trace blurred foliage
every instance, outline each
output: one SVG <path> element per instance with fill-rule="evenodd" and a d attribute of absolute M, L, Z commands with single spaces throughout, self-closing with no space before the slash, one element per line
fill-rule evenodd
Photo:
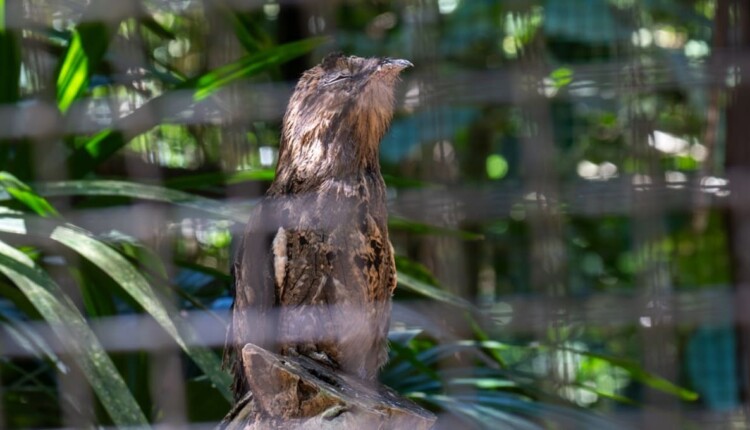
<path fill-rule="evenodd" d="M 26 109 L 24 133 L 0 135 L 0 327 L 30 358 L 0 357 L 5 426 L 10 428 L 60 426 L 71 412 L 98 424 L 135 425 L 163 420 L 158 388 L 148 388 L 158 351 L 106 353 L 86 321 L 119 315 L 149 314 L 182 351 L 186 409 L 192 422 L 218 421 L 229 408 L 228 382 L 215 350 L 195 346 L 184 311 L 201 310 L 215 316 L 227 309 L 231 234 L 241 230 L 252 201 L 272 178 L 281 120 L 272 102 L 247 91 L 248 85 L 269 89 L 286 77 L 335 47 L 360 55 L 404 57 L 441 78 L 520 70 L 535 58 L 547 71 L 526 79 L 548 103 L 555 161 L 550 173 L 561 186 L 593 185 L 625 179 L 667 182 L 676 187 L 699 175 L 721 179 L 704 112 L 718 107 L 706 91 L 692 87 L 690 78 L 711 52 L 715 1 L 616 0 L 536 1 L 441 0 L 418 7 L 404 2 L 344 2 L 329 9 L 321 7 L 299 22 L 300 7 L 270 2 L 249 10 L 233 10 L 227 2 L 131 2 L 132 13 L 101 21 L 105 2 L 70 2 L 58 11 L 30 1 L 0 3 L 0 108 Z M 450 214 L 429 214 L 437 223 L 393 213 L 390 224 L 400 273 L 396 301 L 427 300 L 440 317 L 422 325 L 393 321 L 391 360 L 381 379 L 417 402 L 478 428 L 612 428 L 602 414 L 639 407 L 645 389 L 655 389 L 694 406 L 699 393 L 707 396 L 704 405 L 733 406 L 737 392 L 715 393 L 716 384 L 696 363 L 713 340 L 720 339 L 725 360 L 734 360 L 734 345 L 721 328 L 680 331 L 678 350 L 686 349 L 686 373 L 664 377 L 645 371 L 638 322 L 612 328 L 562 322 L 547 330 L 510 331 L 506 325 L 516 311 L 505 299 L 536 297 L 552 286 L 535 282 L 545 266 L 532 248 L 536 197 L 526 194 L 513 201 L 509 213 L 476 223 L 450 219 Z M 541 126 L 522 102 L 482 97 L 482 88 L 463 85 L 461 103 L 431 105 L 409 101 L 441 90 L 405 77 L 406 112 L 400 112 L 382 146 L 384 175 L 394 196 L 413 190 L 437 190 L 463 184 L 483 189 L 518 186 L 531 175 L 522 164 L 523 154 Z M 720 290 L 729 283 L 726 226 L 717 211 L 669 213 L 656 221 L 662 232 L 647 245 L 636 241 L 637 216 L 614 211 L 592 216 L 559 207 L 564 270 L 555 272 L 566 296 L 584 299 L 600 293 L 635 296 L 646 272 L 661 271 L 674 291 Z M 91 411 L 66 394 L 62 383 L 73 367 L 85 377 L 98 400 Z M 629 61 L 639 61 L 655 91 L 627 93 L 617 79 Z M 38 334 L 38 320 L 53 324 L 63 350 Z M 596 74 L 576 67 L 609 62 L 622 69 Z M 288 36 L 297 27 L 304 28 L 301 38 Z M 637 124 L 649 125 L 642 135 L 634 133 Z"/>

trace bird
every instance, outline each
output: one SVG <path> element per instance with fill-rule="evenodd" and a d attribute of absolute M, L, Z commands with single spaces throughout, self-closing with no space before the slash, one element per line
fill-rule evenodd
<path fill-rule="evenodd" d="M 328 55 L 319 64 L 303 73 L 296 86 L 284 115 L 275 178 L 260 202 L 254 206 L 237 248 L 232 266 L 233 300 L 228 346 L 232 371 L 235 400 L 239 400 L 250 390 L 242 361 L 242 347 L 249 343 L 286 356 L 303 356 L 364 381 L 373 381 L 387 360 L 387 335 L 390 323 L 391 298 L 397 283 L 394 255 L 387 228 L 386 189 L 379 162 L 379 144 L 390 125 L 394 111 L 394 93 L 401 71 L 414 65 L 407 60 L 390 58 L 365 58 L 336 52 Z"/>

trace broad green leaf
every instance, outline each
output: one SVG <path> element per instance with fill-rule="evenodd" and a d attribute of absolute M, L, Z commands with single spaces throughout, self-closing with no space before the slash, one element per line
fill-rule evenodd
<path fill-rule="evenodd" d="M 194 101 L 201 101 L 218 90 L 240 79 L 248 77 L 280 65 L 317 47 L 327 39 L 323 38 L 312 38 L 277 46 L 258 53 L 245 56 L 234 62 L 218 68 L 203 75 L 186 81 L 176 86 L 174 90 L 194 90 Z M 92 171 L 99 163 L 108 158 L 124 146 L 134 137 L 147 131 L 157 124 L 158 119 L 153 117 L 154 110 L 159 111 L 164 109 L 155 109 L 155 105 L 161 105 L 172 92 L 168 92 L 147 102 L 130 115 L 118 121 L 119 130 L 105 129 L 87 141 L 69 157 L 68 163 L 73 177 L 81 177 Z"/>
<path fill-rule="evenodd" d="M 59 216 L 59 214 L 53 206 L 45 199 L 40 196 L 27 185 L 8 172 L 0 172 L 0 187 L 5 191 L 14 199 L 25 205 L 39 215 L 44 217 L 53 216 Z"/>
<path fill-rule="evenodd" d="M 25 255 L 4 242 L 0 242 L 0 271 L 17 285 L 48 323 L 68 352 L 78 364 L 115 424 L 119 426 L 137 426 L 144 427 L 148 425 L 147 420 L 135 401 L 122 378 L 104 349 L 70 299 L 51 278 Z"/>
<path fill-rule="evenodd" d="M 169 308 L 159 299 L 151 286 L 143 275 L 124 257 L 112 248 L 83 232 L 67 227 L 58 227 L 53 231 L 51 238 L 69 247 L 97 266 L 111 277 L 146 310 L 193 360 L 208 377 L 227 400 L 231 402 L 232 396 L 229 390 L 230 382 L 228 374 L 221 369 L 221 363 L 217 356 L 211 351 L 194 343 L 195 337 L 187 325 L 181 323 L 175 310 Z"/>

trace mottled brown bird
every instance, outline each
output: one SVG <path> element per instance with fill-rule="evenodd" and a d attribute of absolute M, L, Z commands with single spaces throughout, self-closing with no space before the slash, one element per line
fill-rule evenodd
<path fill-rule="evenodd" d="M 240 351 L 245 344 L 252 343 L 283 355 L 300 354 L 367 380 L 374 379 L 387 358 L 387 334 L 390 318 L 392 293 L 397 283 L 392 248 L 388 239 L 385 185 L 379 167 L 379 144 L 392 119 L 395 83 L 401 70 L 412 65 L 409 61 L 386 58 L 363 58 L 337 54 L 329 54 L 320 64 L 304 73 L 297 85 L 284 117 L 278 164 L 275 179 L 262 202 L 253 210 L 234 264 L 234 299 L 231 336 L 234 352 L 233 372 L 235 397 L 239 398 L 249 390 L 243 371 Z"/>

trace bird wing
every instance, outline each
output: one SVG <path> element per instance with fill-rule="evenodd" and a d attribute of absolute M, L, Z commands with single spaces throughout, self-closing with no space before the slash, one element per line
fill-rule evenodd
<path fill-rule="evenodd" d="M 272 260 L 269 252 L 278 221 L 273 218 L 272 203 L 269 199 L 265 199 L 253 208 L 246 228 L 236 251 L 232 267 L 233 291 L 232 319 L 228 337 L 231 344 L 227 350 L 232 357 L 224 357 L 231 360 L 234 379 L 232 388 L 237 400 L 249 390 L 245 379 L 241 351 L 245 344 L 250 343 L 269 350 L 275 335 L 271 312 L 276 300 L 272 268 Z"/>

